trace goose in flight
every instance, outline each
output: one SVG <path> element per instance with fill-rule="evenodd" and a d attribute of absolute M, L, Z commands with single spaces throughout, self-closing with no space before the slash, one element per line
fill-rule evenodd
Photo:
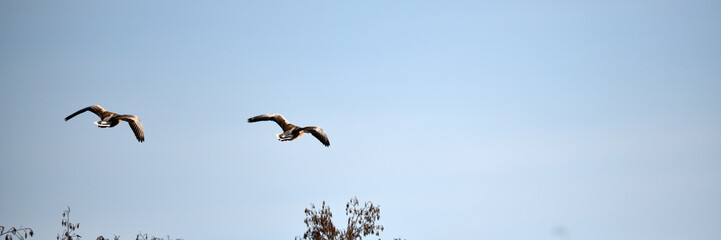
<path fill-rule="evenodd" d="M 136 137 L 139 142 L 144 142 L 144 134 L 143 127 L 138 117 L 134 115 L 121 115 L 111 112 L 107 111 L 99 105 L 94 105 L 89 107 L 84 108 L 66 117 L 65 120 L 66 121 L 86 111 L 90 111 L 100 117 L 101 121 L 93 122 L 100 128 L 111 128 L 117 126 L 122 121 L 126 121 L 134 133 Z"/>
<path fill-rule="evenodd" d="M 261 121 L 274 121 L 281 127 L 284 132 L 281 134 L 276 134 L 279 141 L 289 141 L 294 140 L 301 136 L 304 133 L 310 133 L 320 141 L 324 145 L 327 147 L 331 145 L 330 144 L 327 136 L 324 132 L 320 127 L 313 126 L 303 127 L 299 127 L 290 123 L 280 114 L 262 114 L 248 119 L 249 123 Z"/>

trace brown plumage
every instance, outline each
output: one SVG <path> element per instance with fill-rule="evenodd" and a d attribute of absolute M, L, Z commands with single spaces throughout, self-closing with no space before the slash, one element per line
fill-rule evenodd
<path fill-rule="evenodd" d="M 331 145 L 330 144 L 327 136 L 324 132 L 320 127 L 312 126 L 305 127 L 301 128 L 288 122 L 281 114 L 263 114 L 248 119 L 249 123 L 261 121 L 274 121 L 281 127 L 284 132 L 281 134 L 276 134 L 279 141 L 290 141 L 296 139 L 306 132 L 310 133 L 320 141 L 324 145 L 327 147 Z"/>
<path fill-rule="evenodd" d="M 111 112 L 107 111 L 97 104 L 92 106 L 81 109 L 65 118 L 65 122 L 66 121 L 86 111 L 91 111 L 99 117 L 102 121 L 94 122 L 98 127 L 103 128 L 113 127 L 117 126 L 120 122 L 125 121 L 127 122 L 134 133 L 136 138 L 139 142 L 144 142 L 144 133 L 142 124 L 137 116 L 133 115 L 121 115 Z"/>

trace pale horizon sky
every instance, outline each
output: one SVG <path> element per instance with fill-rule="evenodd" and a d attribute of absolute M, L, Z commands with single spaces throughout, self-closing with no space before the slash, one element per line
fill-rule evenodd
<path fill-rule="evenodd" d="M 67 206 L 83 240 L 118 235 L 124 240 L 133 239 L 138 232 L 183 239 L 292 239 L 305 231 L 303 209 L 326 201 L 333 211 L 336 226 L 345 226 L 344 204 L 354 196 L 381 206 L 382 239 L 561 239 L 553 229 L 566 229 L 568 239 L 721 239 L 721 28 L 721 2 L 715 1 L 443 1 L 259 1 L 71 1 L 0 1 L 0 124 L 5 128 L 0 138 L 0 225 L 31 227 L 37 235 L 31 239 L 52 239 L 62 231 L 61 214 Z M 90 112 L 65 122 L 62 118 L 94 103 L 116 113 L 137 115 L 144 125 L 146 141 L 138 144 L 126 123 L 111 129 L 98 129 Z M 246 123 L 248 117 L 266 113 L 281 113 L 293 124 L 321 126 L 332 143 L 327 149 L 309 134 L 291 142 L 278 142 L 274 136 L 281 131 L 273 122 Z"/>

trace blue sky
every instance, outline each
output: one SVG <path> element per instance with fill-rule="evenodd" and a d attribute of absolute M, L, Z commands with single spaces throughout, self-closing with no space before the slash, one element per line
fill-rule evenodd
<path fill-rule="evenodd" d="M 502 3 L 479 1 L 211 1 L 4 1 L 0 3 L 0 107 L 2 111 L 0 143 L 0 225 L 33 227 L 37 239 L 50 239 L 62 231 L 59 214 L 69 205 L 83 239 L 115 235 L 131 240 L 137 232 L 190 239 L 290 239 L 305 232 L 303 208 L 327 201 L 339 225 L 344 225 L 344 204 L 353 197 L 380 205 L 384 239 L 559 239 L 553 229 L 567 229 L 567 239 L 718 239 L 721 235 L 721 12 L 719 1 L 506 1 Z M 292 142 L 278 142 L 274 135 L 281 130 L 273 123 L 247 123 L 246 118 L 265 113 L 281 113 L 294 124 L 322 126 L 332 142 L 328 149 L 309 135 Z M 61 119 L 77 110 L 97 103 L 111 111 L 138 115 L 145 128 L 146 141 L 138 144 L 126 124 L 110 129 L 95 128 L 96 116 L 85 114 L 66 122 Z"/>

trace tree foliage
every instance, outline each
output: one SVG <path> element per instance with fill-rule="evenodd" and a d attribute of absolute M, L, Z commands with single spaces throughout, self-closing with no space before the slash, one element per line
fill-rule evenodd
<path fill-rule="evenodd" d="M 369 201 L 365 202 L 361 208 L 358 199 L 354 196 L 346 205 L 346 215 L 348 216 L 347 225 L 345 229 L 336 228 L 332 221 L 332 213 L 329 207 L 323 202 L 320 209 L 316 209 L 315 205 L 311 204 L 311 209 L 305 208 L 306 217 L 304 222 L 308 228 L 302 237 L 298 236 L 294 239 L 299 240 L 360 240 L 369 235 L 379 237 L 380 233 L 384 230 L 383 226 L 376 223 L 380 218 L 380 208 Z"/>

